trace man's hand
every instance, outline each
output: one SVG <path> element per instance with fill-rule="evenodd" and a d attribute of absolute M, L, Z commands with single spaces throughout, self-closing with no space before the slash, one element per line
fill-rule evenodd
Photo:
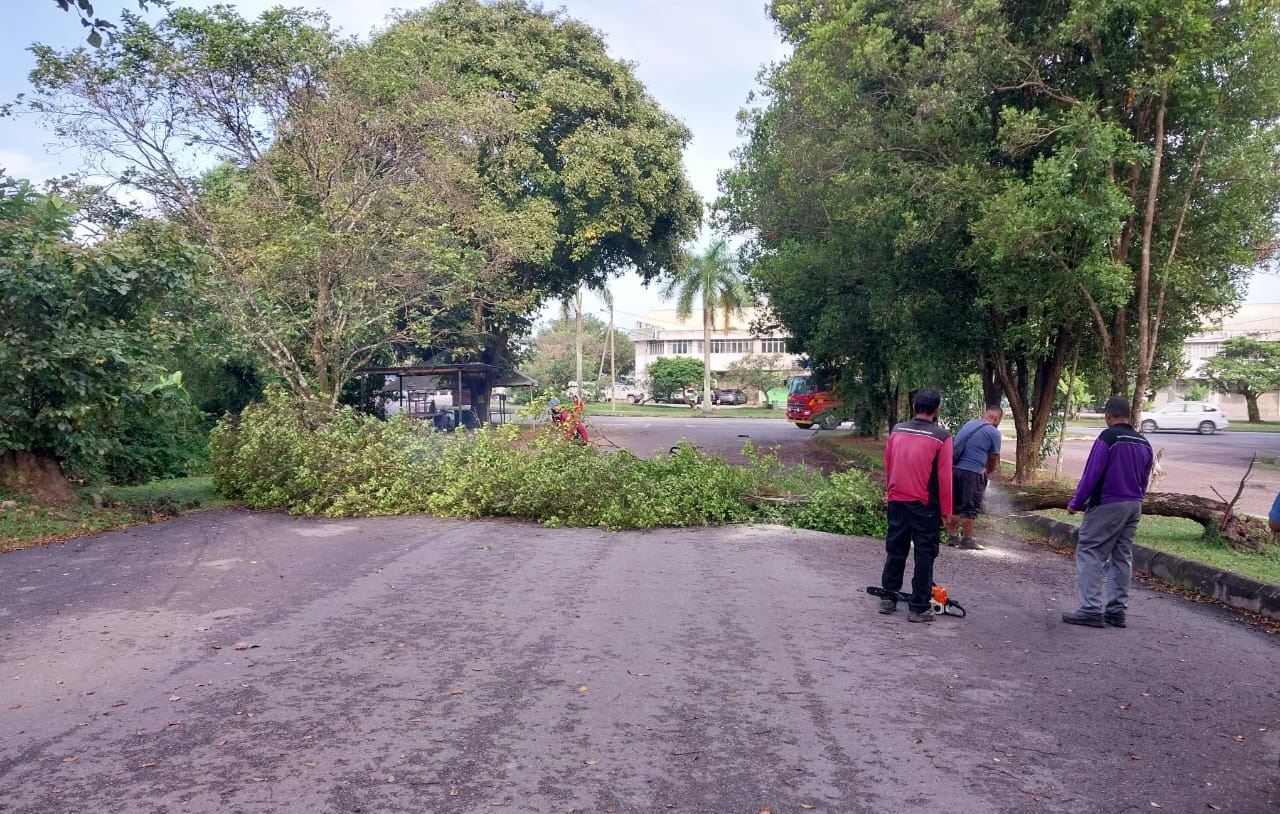
<path fill-rule="evenodd" d="M 1066 509 L 1068 515 L 1073 515 L 1077 514 L 1077 510 L 1068 505 Z"/>
<path fill-rule="evenodd" d="M 958 524 L 958 518 L 953 515 L 947 515 L 942 518 L 943 522 L 943 529 L 949 534 L 954 534 Z"/>

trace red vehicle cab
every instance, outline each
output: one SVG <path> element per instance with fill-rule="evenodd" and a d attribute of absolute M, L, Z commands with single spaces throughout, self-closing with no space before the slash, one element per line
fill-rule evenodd
<path fill-rule="evenodd" d="M 787 381 L 788 394 L 786 408 L 786 417 L 798 427 L 808 429 L 817 424 L 820 429 L 832 430 L 838 427 L 846 418 L 846 412 L 842 401 L 834 394 L 834 382 L 819 373 L 807 372 L 789 377 Z"/>

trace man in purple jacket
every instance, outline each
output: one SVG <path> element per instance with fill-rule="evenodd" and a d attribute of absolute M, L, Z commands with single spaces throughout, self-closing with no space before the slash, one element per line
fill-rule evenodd
<path fill-rule="evenodd" d="M 1062 616 L 1064 623 L 1100 628 L 1106 625 L 1125 628 L 1127 603 L 1132 567 L 1132 545 L 1153 463 L 1153 455 L 1149 442 L 1130 425 L 1130 404 L 1122 397 L 1112 397 L 1105 403 L 1104 416 L 1107 427 L 1095 441 L 1074 495 L 1067 504 L 1068 514 L 1085 511 L 1079 530 L 1076 552 L 1079 610 Z M 1104 582 L 1107 602 L 1103 605 Z"/>

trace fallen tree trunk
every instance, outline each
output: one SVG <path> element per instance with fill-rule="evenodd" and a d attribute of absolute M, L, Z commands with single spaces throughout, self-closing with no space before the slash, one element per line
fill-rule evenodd
<path fill-rule="evenodd" d="M 1143 515 L 1185 518 L 1199 523 L 1209 532 L 1221 534 L 1232 544 L 1255 551 L 1260 549 L 1260 541 L 1265 538 L 1261 532 L 1265 522 L 1235 515 L 1227 502 L 1194 495 L 1148 492 L 1143 502 Z M 1049 509 L 1064 509 L 1074 493 L 1074 488 L 1060 483 L 1041 482 L 1028 484 L 1000 484 L 1000 488 L 1015 509 L 1021 511 L 1033 511 Z"/>
<path fill-rule="evenodd" d="M 1219 526 L 1228 508 L 1225 502 L 1193 495 L 1149 492 L 1143 502 L 1143 514 L 1186 518 L 1214 528 Z M 1017 509 L 1027 511 L 1050 509 L 1064 509 L 1074 493 L 1075 488 L 1051 482 L 1003 486 L 1003 490 Z"/>

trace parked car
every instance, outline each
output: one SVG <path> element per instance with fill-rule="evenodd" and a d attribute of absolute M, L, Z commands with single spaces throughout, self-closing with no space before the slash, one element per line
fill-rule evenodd
<path fill-rule="evenodd" d="M 740 389 L 717 389 L 713 391 L 713 403 L 721 405 L 741 405 L 747 403 L 747 397 L 745 392 Z"/>
<path fill-rule="evenodd" d="M 634 404 L 643 403 L 646 399 L 646 394 L 640 389 L 632 385 L 620 381 L 615 383 L 610 387 L 605 387 L 601 393 L 601 400 L 606 401 L 614 400 L 621 401 L 628 401 Z"/>
<path fill-rule="evenodd" d="M 1226 429 L 1229 423 L 1219 406 L 1211 403 L 1196 401 L 1179 401 L 1166 404 L 1155 410 L 1142 412 L 1139 427 L 1140 432 L 1146 433 L 1163 430 L 1194 430 L 1202 434 L 1212 434 L 1220 430 Z"/>
<path fill-rule="evenodd" d="M 661 401 L 673 404 L 688 404 L 691 402 L 700 402 L 700 396 L 697 390 L 690 388 L 681 388 L 672 391 L 667 394 L 665 398 L 656 398 L 655 401 Z"/>

